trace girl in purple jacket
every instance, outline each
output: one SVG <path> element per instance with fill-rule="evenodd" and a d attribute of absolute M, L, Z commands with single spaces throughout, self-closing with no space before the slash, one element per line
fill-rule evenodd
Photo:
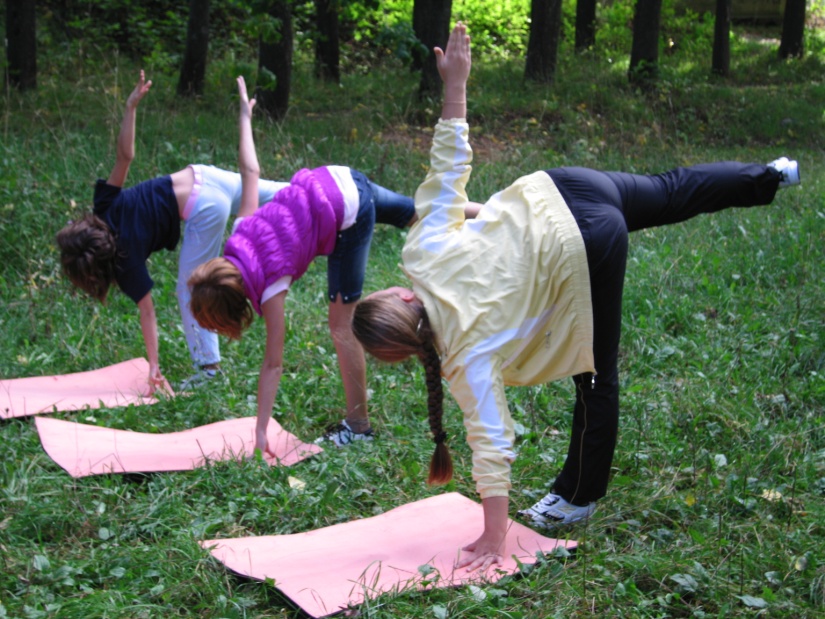
<path fill-rule="evenodd" d="M 400 228 L 408 226 L 415 217 L 413 200 L 377 186 L 359 172 L 343 166 L 330 166 L 297 172 L 287 187 L 279 191 L 270 202 L 259 209 L 257 201 L 260 170 L 253 139 L 251 119 L 255 101 L 248 98 L 244 78 L 239 76 L 240 112 L 239 169 L 243 184 L 240 208 L 233 232 L 226 244 L 223 257 L 213 259 L 197 268 L 189 280 L 192 313 L 202 327 L 238 340 L 257 314 L 263 316 L 266 323 L 266 349 L 258 381 L 256 447 L 269 454 L 266 431 L 282 374 L 285 325 L 284 304 L 289 285 L 301 277 L 316 256 L 328 255 L 329 326 L 336 350 L 347 401 L 346 419 L 323 437 L 339 446 L 358 440 L 370 440 L 372 436 L 367 410 L 365 356 L 350 327 L 355 303 L 361 296 L 369 248 L 375 222 L 392 224 Z"/>

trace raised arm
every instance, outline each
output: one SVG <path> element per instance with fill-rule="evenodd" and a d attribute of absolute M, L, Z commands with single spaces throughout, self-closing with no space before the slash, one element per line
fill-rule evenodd
<path fill-rule="evenodd" d="M 461 228 L 468 214 L 475 216 L 479 209 L 478 205 L 470 205 L 466 192 L 466 187 L 471 173 L 472 151 L 469 144 L 469 128 L 466 121 L 466 88 L 471 66 L 470 39 L 463 24 L 459 21 L 453 29 L 445 49 L 434 48 L 438 69 L 445 86 L 441 117 L 435 128 L 430 156 L 430 167 L 426 177 L 416 193 L 415 202 L 418 223 L 411 230 L 407 238 L 408 246 L 418 238 L 422 240 L 422 246 L 438 249 L 446 239 L 438 237 Z"/>
<path fill-rule="evenodd" d="M 239 170 L 242 180 L 242 194 L 238 217 L 246 217 L 254 214 L 258 207 L 259 198 L 258 189 L 258 183 L 260 175 L 260 168 L 256 152 L 252 128 L 252 113 L 256 102 L 254 98 L 249 100 L 245 81 L 242 75 L 237 78 L 240 103 L 239 110 Z"/>
<path fill-rule="evenodd" d="M 470 37 L 466 33 L 466 26 L 460 22 L 457 22 L 451 33 L 445 51 L 438 47 L 434 48 L 438 70 L 444 84 L 444 98 L 442 104 L 441 119 L 466 119 L 466 87 L 471 67 Z"/>
<path fill-rule="evenodd" d="M 149 90 L 152 84 L 151 80 L 147 82 L 143 70 L 141 70 L 139 79 L 134 89 L 127 100 L 116 146 L 116 161 L 107 181 L 109 185 L 120 187 L 124 185 L 130 165 L 134 158 L 135 151 L 136 110 L 140 101 Z"/>

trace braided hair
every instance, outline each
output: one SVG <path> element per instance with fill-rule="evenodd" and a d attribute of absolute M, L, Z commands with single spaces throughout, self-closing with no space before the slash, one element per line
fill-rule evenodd
<path fill-rule="evenodd" d="M 70 222 L 57 233 L 56 240 L 61 252 L 61 266 L 66 277 L 76 286 L 100 302 L 105 303 L 108 292 L 115 279 L 117 252 L 116 236 L 104 221 L 92 213 L 86 213 L 80 220 Z"/>
<path fill-rule="evenodd" d="M 447 436 L 443 428 L 443 392 L 440 357 L 435 346 L 434 337 L 426 310 L 419 299 L 409 302 L 395 296 L 364 299 L 359 302 L 354 311 L 352 326 L 353 332 L 366 351 L 379 360 L 395 363 L 414 355 L 418 357 L 424 367 L 428 396 L 428 419 L 433 439 L 436 445 L 430 464 L 428 483 L 434 485 L 446 484 L 452 477 L 453 469 L 449 450 L 445 443 Z"/>

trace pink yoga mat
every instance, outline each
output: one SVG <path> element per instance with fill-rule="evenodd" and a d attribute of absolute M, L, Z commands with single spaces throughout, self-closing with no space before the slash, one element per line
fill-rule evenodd
<path fill-rule="evenodd" d="M 179 432 L 163 434 L 140 433 L 71 422 L 48 417 L 36 417 L 35 422 L 43 448 L 54 461 L 75 478 L 97 474 L 177 471 L 188 470 L 202 466 L 208 461 L 238 459 L 250 456 L 254 450 L 255 417 L 247 417 L 219 422 Z M 265 456 L 267 463 L 276 466 L 288 466 L 323 450 L 317 445 L 303 443 L 272 419 L 269 423 L 267 434 L 270 448 L 278 457 Z"/>
<path fill-rule="evenodd" d="M 257 580 L 272 579 L 276 587 L 312 617 L 324 617 L 383 593 L 495 581 L 518 570 L 517 560 L 524 564 L 534 564 L 537 552 L 550 553 L 558 546 L 574 549 L 576 541 L 547 538 L 516 522 L 511 522 L 507 538 L 503 565 L 492 567 L 485 573 L 455 570 L 453 566 L 460 548 L 473 541 L 483 531 L 483 514 L 481 505 L 456 493 L 448 493 L 398 507 L 381 515 L 298 534 L 201 541 L 200 545 L 233 572 Z M 422 574 L 421 566 L 435 568 L 427 576 Z"/>
<path fill-rule="evenodd" d="M 120 407 L 132 404 L 150 404 L 156 402 L 155 398 L 148 396 L 149 390 L 148 380 L 149 364 L 144 358 L 138 358 L 95 370 L 64 375 L 10 379 L 0 381 L 0 418 L 4 419 L 52 412 L 103 407 Z M 167 383 L 165 391 L 170 396 L 175 395 Z"/>

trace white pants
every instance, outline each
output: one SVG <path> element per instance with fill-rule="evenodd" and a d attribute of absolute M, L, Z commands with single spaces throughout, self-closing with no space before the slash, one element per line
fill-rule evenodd
<path fill-rule="evenodd" d="M 184 210 L 184 226 L 176 290 L 185 335 L 193 363 L 196 367 L 220 362 L 218 335 L 200 327 L 192 315 L 190 308 L 190 294 L 187 282 L 194 269 L 201 264 L 221 255 L 226 225 L 230 216 L 237 214 L 240 204 L 242 184 L 240 175 L 211 166 L 191 165 L 195 178 L 193 188 Z M 280 189 L 287 187 L 288 183 L 260 179 L 258 184 L 259 206 L 268 203 Z"/>

